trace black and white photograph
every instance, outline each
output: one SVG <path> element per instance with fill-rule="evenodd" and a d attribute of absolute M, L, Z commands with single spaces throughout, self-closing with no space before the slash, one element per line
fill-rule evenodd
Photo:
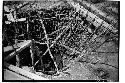
<path fill-rule="evenodd" d="M 1 49 L 2 55 L 2 72 L 1 70 L 2 76 L 2 82 L 44 82 L 119 82 L 119 65 L 120 31 L 120 1 L 104 0 L 18 0 L 3 0 L 2 5 L 2 41 L 2 51 Z"/>

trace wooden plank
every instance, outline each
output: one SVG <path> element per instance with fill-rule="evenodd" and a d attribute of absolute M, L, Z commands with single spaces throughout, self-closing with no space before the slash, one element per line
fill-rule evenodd
<path fill-rule="evenodd" d="M 8 47 L 4 47 L 3 50 L 4 52 L 8 52 L 9 51 L 14 50 L 12 46 L 6 46 Z M 13 45 L 15 49 L 19 48 L 15 45 Z"/>
<path fill-rule="evenodd" d="M 19 48 L 24 44 L 30 41 L 30 40 L 25 41 L 23 40 L 24 41 L 13 45 L 15 49 Z M 4 49 L 4 53 L 5 52 L 9 51 L 14 50 L 12 46 L 8 46 L 3 48 Z"/>
<path fill-rule="evenodd" d="M 46 78 L 45 78 L 30 72 L 20 68 L 13 65 L 7 64 L 9 63 L 4 62 L 4 66 L 17 73 L 23 76 L 30 78 L 32 80 L 50 80 Z"/>
<path fill-rule="evenodd" d="M 25 77 L 14 72 L 6 69 L 4 71 L 4 80 L 32 80 L 27 77 Z"/>
<path fill-rule="evenodd" d="M 25 49 L 26 48 L 31 45 L 31 40 L 28 40 L 20 43 L 18 43 L 18 46 L 21 48 L 16 49 L 16 52 L 18 53 Z M 8 55 L 8 56 L 4 58 L 4 60 L 8 60 L 15 56 L 17 54 L 14 52 L 12 52 L 12 53 Z"/>

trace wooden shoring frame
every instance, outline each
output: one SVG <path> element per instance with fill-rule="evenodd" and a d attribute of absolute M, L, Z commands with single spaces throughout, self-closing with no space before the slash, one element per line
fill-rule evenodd
<path fill-rule="evenodd" d="M 12 57 L 16 56 L 16 60 L 20 61 L 19 60 L 19 59 L 18 55 L 19 57 L 18 53 L 25 49 L 25 48 L 30 47 L 30 51 L 32 60 L 32 65 L 34 65 L 34 60 L 33 62 L 34 58 L 34 52 L 33 43 L 34 41 L 33 40 L 28 37 L 28 39 L 30 39 L 30 41 L 26 42 L 28 43 L 24 42 L 26 43 L 20 46 L 17 45 L 17 40 L 15 40 L 15 42 L 17 46 L 18 47 L 20 47 L 16 49 L 15 47 L 12 47 L 14 48 L 10 50 L 13 50 L 15 48 L 15 51 L 16 52 L 13 52 L 6 57 L 4 59 L 4 66 L 15 72 L 25 76 L 34 80 L 35 78 L 35 80 L 39 80 L 39 79 L 41 80 L 47 80 L 42 78 L 42 79 L 40 78 L 42 77 L 39 77 L 32 73 L 24 70 L 20 68 L 19 69 L 19 65 L 18 67 L 13 65 L 11 65 L 5 62 L 6 61 L 10 60 Z M 54 61 L 54 57 L 53 57 L 51 52 L 50 49 L 52 47 L 61 36 L 63 33 L 69 29 L 69 27 L 64 30 L 62 34 L 61 34 L 54 40 L 54 44 L 53 43 L 50 47 L 49 44 L 49 42 L 45 28 L 43 24 L 42 25 L 43 30 L 44 28 L 45 37 L 47 41 L 47 43 L 46 43 L 48 48 L 49 49 L 47 49 L 50 55 L 50 56 L 54 62 L 56 68 L 58 73 L 58 69 L 55 61 Z M 29 29 L 28 22 L 27 20 L 27 28 L 26 32 L 29 33 L 28 27 Z M 18 35 L 15 35 L 15 39 L 17 36 Z M 7 51 L 9 51 L 8 49 Z"/>
<path fill-rule="evenodd" d="M 49 46 L 49 42 L 46 32 L 45 28 L 42 22 L 41 20 L 41 22 L 43 27 L 42 28 L 44 29 L 45 37 L 47 41 L 47 44 L 46 42 L 48 49 L 46 51 L 49 52 L 50 56 L 54 62 L 54 64 L 58 72 L 57 64 L 55 63 L 54 58 L 50 50 L 50 49 L 54 44 L 55 42 L 56 44 L 56 39 L 54 42 L 51 46 Z M 29 44 L 21 48 L 17 49 L 17 53 L 21 52 L 22 50 L 29 46 L 30 46 L 30 51 L 32 60 L 32 65 L 34 65 L 34 60 L 33 62 L 34 58 L 33 54 L 34 52 L 33 45 L 33 41 L 32 39 L 30 45 Z M 6 57 L 5 56 L 5 60 L 8 60 L 17 54 L 14 52 L 12 53 Z M 11 65 L 9 66 L 10 70 L 11 68 L 14 69 L 11 67 L 15 67 Z M 79 54 L 84 55 L 86 54 L 82 53 L 84 54 L 78 52 Z M 5 63 L 6 64 L 5 66 L 7 67 L 6 65 L 8 65 L 9 64 Z M 57 37 L 58 40 L 60 37 Z M 73 49 L 72 49 L 73 51 L 75 50 Z M 81 57 L 83 56 L 78 56 Z M 66 31 L 65 29 L 64 31 Z M 66 47 L 65 45 L 64 47 Z M 28 24 L 28 23 L 27 22 L 27 24 Z M 68 28 L 67 27 L 67 29 L 68 29 Z M 87 41 L 87 40 L 86 39 L 86 41 Z M 45 53 L 46 53 L 47 52 L 45 52 Z M 77 59 L 78 59 L 78 58 L 77 57 Z M 20 70 L 20 69 L 19 68 L 19 70 Z"/>
<path fill-rule="evenodd" d="M 59 74 L 58 69 L 56 62 L 55 63 L 54 58 L 51 52 L 49 44 L 48 36 L 45 28 L 42 20 L 41 21 L 42 27 L 44 31 L 46 40 L 48 41 L 46 42 L 47 44 L 49 54 L 53 61 L 57 71 L 57 74 L 58 72 Z"/>
<path fill-rule="evenodd" d="M 51 47 L 53 47 L 53 46 L 62 35 L 70 28 L 70 20 L 68 26 L 63 26 L 66 28 L 62 31 L 63 32 L 59 34 L 53 42 L 49 47 L 50 48 L 46 48 L 48 49 L 44 52 L 43 56 L 44 55 L 48 52 Z M 39 62 L 42 57 L 40 57 L 40 59 L 33 65 L 35 65 Z M 41 21 L 42 21 L 42 20 L 41 19 Z M 42 22 L 42 24 L 43 24 L 43 23 Z M 74 27 L 74 26 L 73 25 L 73 27 Z M 45 28 L 45 27 L 44 26 L 44 28 Z M 52 55 L 52 57 L 53 57 L 53 56 Z"/>

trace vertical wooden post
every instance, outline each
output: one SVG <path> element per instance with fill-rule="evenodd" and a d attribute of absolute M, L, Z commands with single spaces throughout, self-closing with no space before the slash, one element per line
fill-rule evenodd
<path fill-rule="evenodd" d="M 16 57 L 16 66 L 20 67 L 18 66 L 20 66 L 20 61 L 19 54 L 17 54 Z M 18 42 L 17 35 L 18 31 L 15 26 L 16 35 L 15 33 L 15 44 L 16 46 Z"/>
<path fill-rule="evenodd" d="M 18 55 L 17 53 L 16 58 L 16 66 L 18 66 L 19 68 L 20 64 L 19 53 Z M 16 31 L 15 38 L 15 45 L 17 45 L 18 41 L 17 36 L 18 30 L 16 29 L 16 25 L 15 28 L 15 33 Z"/>
<path fill-rule="evenodd" d="M 27 31 L 26 29 L 28 36 L 28 40 L 30 40 L 29 33 L 29 24 L 28 19 L 30 18 L 27 18 Z"/>
<path fill-rule="evenodd" d="M 34 40 L 31 40 L 30 52 L 31 54 L 32 64 L 33 70 L 34 68 Z"/>
<path fill-rule="evenodd" d="M 16 56 L 16 66 L 19 67 L 20 67 L 20 59 L 18 53 Z"/>
<path fill-rule="evenodd" d="M 18 37 L 17 33 L 18 33 L 17 27 L 18 27 L 16 22 L 17 22 L 16 10 L 15 12 L 14 10 L 14 18 L 15 22 L 14 25 L 16 34 L 15 35 L 15 44 L 16 46 L 18 42 L 18 38 L 16 37 Z M 19 54 L 17 54 L 16 57 L 16 66 L 20 67 L 18 66 L 20 66 L 20 61 Z"/>

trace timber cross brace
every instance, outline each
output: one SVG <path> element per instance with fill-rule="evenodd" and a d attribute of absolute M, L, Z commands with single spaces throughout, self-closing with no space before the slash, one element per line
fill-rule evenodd
<path fill-rule="evenodd" d="M 12 73 L 18 77 L 23 80 L 25 79 L 32 80 L 57 80 L 61 79 L 68 80 L 97 80 L 114 81 L 118 81 L 118 69 L 119 37 L 119 33 L 118 18 L 119 12 L 114 11 L 119 9 L 119 2 L 115 1 L 107 2 L 109 1 L 102 0 L 102 2 L 98 2 L 98 4 L 92 0 L 66 0 L 60 1 L 62 0 L 32 1 L 27 1 L 3 1 L 3 17 L 2 46 L 3 50 L 2 51 L 4 75 L 4 82 L 8 79 L 7 73 Z M 100 5 L 105 8 L 105 6 L 101 4 L 106 4 L 112 6 L 112 10 L 106 6 L 107 10 L 100 9 Z M 116 77 L 111 76 L 113 71 L 116 71 Z M 83 72 L 87 72 L 86 74 Z M 110 15 L 109 13 L 110 10 Z"/>

